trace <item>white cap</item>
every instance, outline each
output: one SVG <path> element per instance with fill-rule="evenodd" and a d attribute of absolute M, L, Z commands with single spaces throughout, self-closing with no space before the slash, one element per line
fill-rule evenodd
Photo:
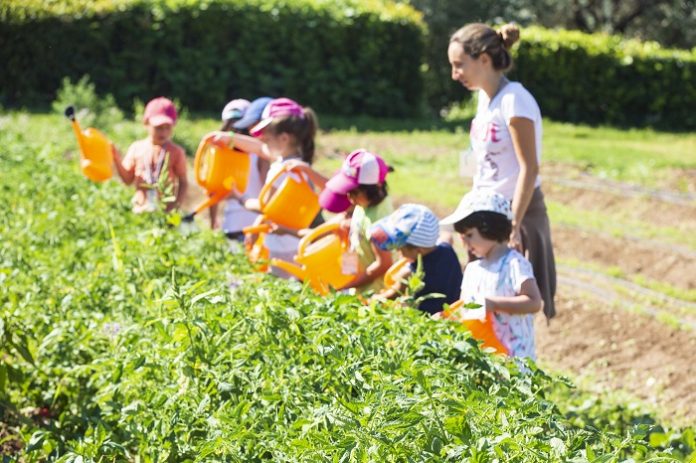
<path fill-rule="evenodd" d="M 494 212 L 504 215 L 510 220 L 513 218 L 510 203 L 504 196 L 499 193 L 489 190 L 473 190 L 465 195 L 462 199 L 454 212 L 440 221 L 440 224 L 444 225 L 453 224 L 458 222 L 475 212 L 484 211 Z"/>

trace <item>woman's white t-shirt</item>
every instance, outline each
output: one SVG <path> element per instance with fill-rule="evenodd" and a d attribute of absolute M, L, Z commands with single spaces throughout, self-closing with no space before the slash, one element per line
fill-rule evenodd
<path fill-rule="evenodd" d="M 506 254 L 493 261 L 481 259 L 470 262 L 465 268 L 461 289 L 461 299 L 468 303 L 472 302 L 485 307 L 485 298 L 491 296 L 499 296 L 510 297 L 520 294 L 522 283 L 530 279 L 534 279 L 533 271 L 530 262 L 516 250 L 510 249 Z M 535 348 L 533 314 L 512 315 L 500 312 L 494 312 L 494 331 L 498 339 L 508 350 L 510 356 L 536 359 Z"/>
<path fill-rule="evenodd" d="M 490 101 L 485 91 L 479 90 L 477 113 L 471 124 L 470 136 L 471 146 L 477 161 L 477 169 L 474 178 L 474 189 L 493 190 L 512 200 L 520 168 L 514 149 L 509 129 L 510 118 L 520 117 L 532 120 L 534 124 L 537 162 L 541 163 L 542 120 L 539 107 L 533 96 L 518 82 L 509 82 Z M 539 187 L 541 180 L 538 176 L 534 185 Z"/>
<path fill-rule="evenodd" d="M 228 199 L 225 203 L 222 229 L 224 233 L 228 233 L 241 232 L 243 228 L 253 225 L 259 214 L 258 212 L 248 210 L 243 206 L 243 202 L 247 199 L 252 198 L 258 198 L 262 185 L 258 168 L 258 157 L 254 154 L 250 154 L 250 173 L 248 179 L 246 190 L 240 200 L 235 198 Z"/>

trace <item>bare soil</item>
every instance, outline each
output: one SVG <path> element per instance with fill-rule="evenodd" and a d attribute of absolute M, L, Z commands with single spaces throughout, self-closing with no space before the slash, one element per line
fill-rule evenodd
<path fill-rule="evenodd" d="M 557 315 L 548 325 L 543 316 L 536 317 L 537 351 L 540 362 L 554 369 L 569 371 L 582 378 L 590 381 L 599 389 L 624 390 L 654 406 L 662 417 L 674 422 L 696 423 L 696 365 L 693 354 L 696 350 L 696 333 L 675 329 L 653 318 L 610 308 L 600 300 L 568 287 L 561 287 L 557 296 Z"/>
<path fill-rule="evenodd" d="M 658 246 L 651 242 L 604 235 L 597 232 L 588 231 L 556 226 L 552 226 L 552 236 L 554 247 L 554 251 L 557 257 L 573 258 L 585 262 L 590 262 L 607 267 L 618 267 L 624 275 L 640 275 L 652 280 L 663 282 L 682 289 L 691 290 L 696 289 L 696 259 L 693 254 L 672 249 L 662 245 Z"/>

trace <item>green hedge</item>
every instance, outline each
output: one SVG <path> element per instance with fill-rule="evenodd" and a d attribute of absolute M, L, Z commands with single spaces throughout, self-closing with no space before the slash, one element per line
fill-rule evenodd
<path fill-rule="evenodd" d="M 646 125 L 675 130 L 696 129 L 696 51 L 667 50 L 652 42 L 643 43 L 602 34 L 589 35 L 574 31 L 554 31 L 531 27 L 521 30 L 522 40 L 515 53 L 515 68 L 510 76 L 519 80 L 535 95 L 545 116 L 563 121 L 638 126 Z"/>
<path fill-rule="evenodd" d="M 375 0 L 210 0 L 203 2 L 184 0 L 111 0 L 93 1 L 9 0 L 0 4 L 0 61 L 4 64 L 0 77 L 0 104 L 11 106 L 45 104 L 52 101 L 63 77 L 78 78 L 88 73 L 100 92 L 113 94 L 120 106 L 130 108 L 134 97 L 145 100 L 160 94 L 174 97 L 192 110 L 217 110 L 231 97 L 290 96 L 324 113 L 399 116 L 419 111 L 423 100 L 420 68 L 425 28 L 419 13 L 407 6 Z"/>

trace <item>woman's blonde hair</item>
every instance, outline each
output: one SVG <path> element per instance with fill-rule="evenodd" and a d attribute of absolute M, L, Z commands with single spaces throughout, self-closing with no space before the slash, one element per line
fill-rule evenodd
<path fill-rule="evenodd" d="M 476 59 L 483 54 L 488 54 L 492 61 L 493 68 L 504 72 L 508 70 L 512 67 L 512 58 L 508 50 L 519 40 L 520 35 L 519 28 L 514 24 L 510 23 L 503 26 L 497 31 L 487 25 L 480 23 L 474 23 L 466 25 L 455 32 L 450 39 L 450 43 L 457 43 L 462 46 L 464 53 Z"/>

